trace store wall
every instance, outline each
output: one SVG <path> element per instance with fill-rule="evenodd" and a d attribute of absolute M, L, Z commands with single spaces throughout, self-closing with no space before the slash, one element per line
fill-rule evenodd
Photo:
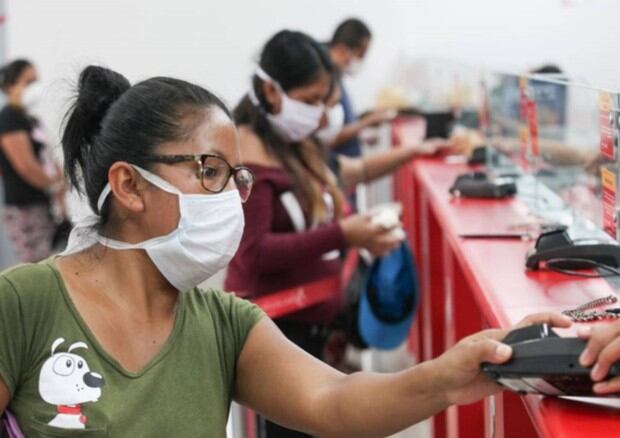
<path fill-rule="evenodd" d="M 446 0 L 346 0 L 275 0 L 251 1 L 176 0 L 7 0 L 8 57 L 27 56 L 36 62 L 46 83 L 52 86 L 42 109 L 45 120 L 55 133 L 72 83 L 81 67 L 89 63 L 105 64 L 125 74 L 132 80 L 162 74 L 178 76 L 202 83 L 216 91 L 233 105 L 246 88 L 253 64 L 262 43 L 274 32 L 284 27 L 301 29 L 325 40 L 340 20 L 352 14 L 369 22 L 376 36 L 364 70 L 350 84 L 355 101 L 360 109 L 372 104 L 377 86 L 386 82 L 399 61 L 414 56 L 440 56 L 502 69 L 522 70 L 550 61 L 558 63 L 573 75 L 587 79 L 592 83 L 620 87 L 620 60 L 614 47 L 620 4 L 618 0 L 521 0 L 517 2 L 485 0 L 452 1 Z"/>

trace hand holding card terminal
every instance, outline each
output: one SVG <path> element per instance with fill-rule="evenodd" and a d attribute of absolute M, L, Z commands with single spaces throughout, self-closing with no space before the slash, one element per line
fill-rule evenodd
<path fill-rule="evenodd" d="M 510 332 L 503 342 L 511 346 L 513 350 L 512 358 L 507 362 L 501 365 L 486 363 L 481 368 L 489 376 L 508 389 L 521 393 L 533 393 L 557 396 L 596 396 L 592 391 L 593 382 L 590 377 L 590 369 L 582 367 L 579 362 L 579 357 L 587 342 L 579 338 L 566 338 L 560 337 L 546 324 L 538 324 L 515 330 Z M 616 363 L 610 369 L 608 378 L 620 376 L 620 363 Z"/>

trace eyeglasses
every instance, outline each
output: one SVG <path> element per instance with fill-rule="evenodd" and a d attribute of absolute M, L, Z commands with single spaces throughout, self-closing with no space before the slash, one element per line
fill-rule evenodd
<path fill-rule="evenodd" d="M 255 178 L 251 170 L 243 166 L 239 166 L 233 167 L 224 159 L 219 156 L 210 154 L 189 154 L 187 155 L 159 155 L 144 157 L 145 161 L 155 162 L 167 164 L 174 164 L 191 161 L 197 162 L 198 168 L 197 178 L 200 178 L 202 187 L 207 191 L 213 193 L 221 193 L 226 187 L 231 177 L 233 178 L 243 203 L 249 198 Z"/>

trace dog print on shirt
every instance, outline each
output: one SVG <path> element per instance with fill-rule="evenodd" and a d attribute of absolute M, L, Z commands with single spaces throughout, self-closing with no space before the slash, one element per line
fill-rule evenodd
<path fill-rule="evenodd" d="M 77 349 L 85 349 L 89 347 L 83 342 L 76 342 L 70 345 L 67 352 L 57 352 L 58 347 L 65 342 L 64 338 L 57 338 L 51 346 L 51 356 L 44 362 L 39 375 L 39 393 L 45 402 L 55 406 L 57 414 L 48 424 L 55 427 L 66 429 L 85 429 L 88 419 L 82 412 L 81 405 L 85 403 L 96 403 L 101 396 L 104 383 L 103 376 L 98 373 L 91 371 L 88 364 L 84 358 L 72 352 Z"/>

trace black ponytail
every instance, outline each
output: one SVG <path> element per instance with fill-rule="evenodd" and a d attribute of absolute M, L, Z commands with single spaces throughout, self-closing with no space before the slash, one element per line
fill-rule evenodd
<path fill-rule="evenodd" d="M 229 111 L 220 99 L 200 86 L 176 79 L 164 77 L 155 77 L 131 86 L 128 80 L 118 73 L 102 67 L 90 66 L 83 70 L 79 77 L 77 98 L 66 116 L 62 141 L 65 160 L 65 171 L 74 187 L 87 195 L 91 208 L 101 215 L 103 223 L 107 220 L 109 202 L 105 203 L 101 211 L 97 210 L 97 201 L 108 180 L 107 173 L 113 163 L 123 161 L 148 169 L 150 164 L 147 159 L 160 144 L 186 141 L 213 107 L 217 107 L 230 117 Z"/>
<path fill-rule="evenodd" d="M 65 172 L 74 187 L 80 188 L 79 169 L 85 167 L 85 159 L 88 155 L 93 144 L 95 137 L 99 134 L 104 117 L 114 102 L 126 91 L 131 87 L 129 81 L 121 75 L 104 67 L 90 66 L 82 71 L 78 80 L 77 97 L 70 111 L 66 120 L 62 141 L 65 164 Z"/>

